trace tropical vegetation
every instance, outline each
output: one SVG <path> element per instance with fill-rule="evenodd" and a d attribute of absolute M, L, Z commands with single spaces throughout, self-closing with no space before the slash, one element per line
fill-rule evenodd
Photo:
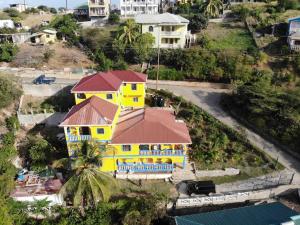
<path fill-rule="evenodd" d="M 152 90 L 152 94 L 157 94 L 164 97 L 167 104 L 171 104 L 176 109 L 176 113 L 178 117 L 186 121 L 189 129 L 192 140 L 192 151 L 189 152 L 189 157 L 196 165 L 197 169 L 222 169 L 230 167 L 241 169 L 241 175 L 243 179 L 264 174 L 280 168 L 276 164 L 271 158 L 255 147 L 248 142 L 244 135 L 228 127 L 192 103 L 187 101 L 181 97 L 176 96 L 169 92 L 162 90 L 156 91 Z"/>
<path fill-rule="evenodd" d="M 107 202 L 113 192 L 118 187 L 117 183 L 114 178 L 110 175 L 106 173 L 100 171 L 99 168 L 101 165 L 101 153 L 96 145 L 90 144 L 87 142 L 83 142 L 80 150 L 75 158 L 64 158 L 56 161 L 53 166 L 57 168 L 70 165 L 71 172 L 70 176 L 66 182 L 61 189 L 60 192 L 65 198 L 69 198 L 72 202 L 74 206 L 80 206 L 84 208 L 88 206 L 96 206 L 99 201 L 103 201 Z"/>

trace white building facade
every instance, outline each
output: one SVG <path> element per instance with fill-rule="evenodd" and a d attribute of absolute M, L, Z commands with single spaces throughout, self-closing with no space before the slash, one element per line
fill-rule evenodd
<path fill-rule="evenodd" d="M 141 14 L 136 16 L 135 19 L 136 23 L 140 24 L 142 33 L 151 33 L 155 38 L 154 48 L 184 48 L 189 46 L 191 42 L 195 42 L 195 35 L 192 35 L 188 29 L 189 20 L 186 19 L 178 15 L 167 13 L 162 14 L 150 15 Z"/>
<path fill-rule="evenodd" d="M 128 16 L 132 16 L 140 14 L 157 14 L 159 11 L 160 0 L 120 0 L 120 8 L 121 16 L 127 17 Z"/>
<path fill-rule="evenodd" d="M 88 0 L 88 9 L 89 17 L 92 19 L 96 19 L 105 17 L 109 16 L 109 14 L 110 0 Z"/>

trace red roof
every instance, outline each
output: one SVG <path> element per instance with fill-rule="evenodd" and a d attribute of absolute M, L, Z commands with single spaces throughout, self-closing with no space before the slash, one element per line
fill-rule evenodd
<path fill-rule="evenodd" d="M 170 144 L 170 143 L 187 144 L 191 143 L 191 138 L 190 138 L 188 129 L 185 123 L 181 121 L 176 120 L 173 111 L 168 110 L 164 109 L 152 108 L 148 108 L 144 109 L 140 109 L 131 111 L 124 111 L 120 116 L 119 121 L 114 132 L 112 140 L 112 144 L 138 144 L 136 143 L 145 144 L 159 144 L 163 143 Z"/>
<path fill-rule="evenodd" d="M 118 91 L 119 88 L 123 81 L 124 82 L 133 82 L 137 83 L 146 82 L 147 78 L 147 75 L 140 73 L 128 70 L 114 70 L 116 71 L 111 71 L 99 73 L 82 78 L 72 89 L 71 92 L 87 92 L 108 91 Z"/>
<path fill-rule="evenodd" d="M 112 124 L 112 122 L 118 109 L 118 106 L 105 100 L 95 96 L 93 96 L 84 101 L 72 107 L 71 109 L 65 117 L 63 121 L 60 125 L 61 126 L 65 126 L 86 125 L 107 125 Z"/>

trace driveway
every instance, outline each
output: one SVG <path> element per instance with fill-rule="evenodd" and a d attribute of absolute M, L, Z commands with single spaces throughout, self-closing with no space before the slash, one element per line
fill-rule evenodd
<path fill-rule="evenodd" d="M 177 95 L 181 96 L 197 105 L 206 111 L 225 124 L 239 131 L 242 127 L 244 131 L 245 130 L 248 140 L 254 145 L 261 149 L 273 158 L 276 159 L 278 158 L 278 161 L 287 168 L 295 172 L 293 183 L 296 184 L 300 184 L 300 161 L 277 147 L 257 134 L 246 128 L 233 118 L 221 108 L 220 103 L 220 98 L 223 93 L 228 92 L 228 90 L 222 89 L 212 89 L 192 87 L 187 87 L 168 85 L 159 85 L 158 88 L 168 90 L 172 92 Z M 153 85 L 147 85 L 152 88 L 156 87 Z"/>

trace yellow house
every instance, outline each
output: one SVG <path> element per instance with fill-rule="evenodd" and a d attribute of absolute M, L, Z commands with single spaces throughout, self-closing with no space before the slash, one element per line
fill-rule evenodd
<path fill-rule="evenodd" d="M 162 108 L 144 108 L 145 89 L 146 75 L 130 71 L 110 71 L 105 73 L 99 73 L 85 77 L 78 82 L 73 88 L 71 92 L 75 95 L 76 104 L 66 116 L 60 126 L 64 128 L 69 154 L 72 157 L 76 157 L 76 153 L 82 141 L 90 141 L 97 144 L 99 151 L 103 155 L 102 164 L 100 168 L 102 171 L 113 172 L 118 174 L 145 173 L 166 173 L 170 174 L 176 166 L 185 167 L 186 154 L 191 141 L 186 124 L 182 121 L 176 120 L 173 110 Z"/>
<path fill-rule="evenodd" d="M 55 30 L 49 29 L 44 29 L 46 30 L 42 30 L 42 31 L 32 35 L 31 37 L 31 41 L 34 43 L 39 44 L 48 44 L 55 43 L 57 39 L 57 32 Z"/>

